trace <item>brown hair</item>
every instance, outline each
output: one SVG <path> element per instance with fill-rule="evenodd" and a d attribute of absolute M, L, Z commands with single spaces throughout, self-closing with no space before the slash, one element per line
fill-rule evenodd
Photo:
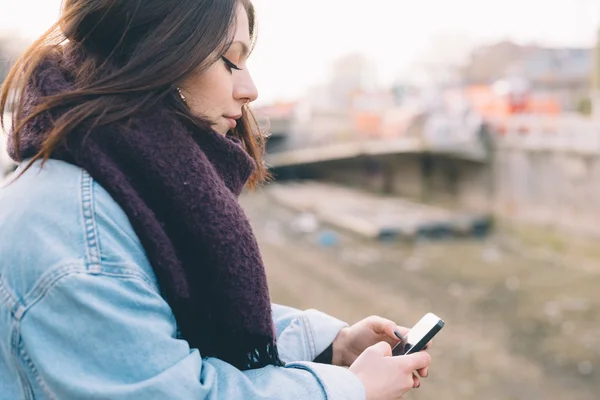
<path fill-rule="evenodd" d="M 248 15 L 252 47 L 256 38 L 256 22 L 254 8 L 250 0 L 180 0 L 176 1 L 154 0 L 65 0 L 61 16 L 56 24 L 29 47 L 9 72 L 0 92 L 0 120 L 5 111 L 12 111 L 14 142 L 18 151 L 20 146 L 20 132 L 29 121 L 43 112 L 59 109 L 67 110 L 56 120 L 41 149 L 28 166 L 38 159 L 47 160 L 53 151 L 74 128 L 85 122 L 101 125 L 127 119 L 162 102 L 168 103 L 175 113 L 195 126 L 205 127 L 210 121 L 193 116 L 173 88 L 193 72 L 203 72 L 227 50 L 232 40 L 232 29 L 238 4 L 242 3 Z M 73 72 L 78 88 L 63 93 L 44 97 L 32 112 L 25 116 L 24 107 L 24 92 L 28 83 L 34 82 L 36 68 L 42 60 L 54 51 L 65 51 L 64 44 L 83 50 L 84 60 Z M 256 163 L 256 169 L 249 181 L 250 188 L 270 177 L 263 159 L 265 139 L 250 109 L 246 105 L 242 111 L 243 116 L 233 134 L 240 139 L 245 149 Z"/>

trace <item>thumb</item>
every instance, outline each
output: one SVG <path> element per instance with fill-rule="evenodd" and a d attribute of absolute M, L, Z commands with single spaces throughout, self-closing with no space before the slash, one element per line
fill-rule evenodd
<path fill-rule="evenodd" d="M 390 344 L 386 342 L 383 341 L 371 346 L 370 348 L 372 352 L 378 355 L 386 357 L 387 356 L 392 356 L 392 350 Z"/>

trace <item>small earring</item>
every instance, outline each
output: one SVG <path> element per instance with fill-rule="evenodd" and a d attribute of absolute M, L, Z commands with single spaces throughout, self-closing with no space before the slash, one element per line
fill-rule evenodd
<path fill-rule="evenodd" d="M 178 87 L 176 87 L 176 89 L 180 97 L 184 103 L 187 103 L 186 98 L 182 92 L 182 90 Z"/>

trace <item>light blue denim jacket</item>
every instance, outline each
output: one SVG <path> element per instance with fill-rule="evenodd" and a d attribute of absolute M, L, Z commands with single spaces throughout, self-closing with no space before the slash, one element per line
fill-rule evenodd
<path fill-rule="evenodd" d="M 50 160 L 41 171 L 38 163 L 11 185 L 0 189 L 0 400 L 31 399 L 87 400 L 102 399 L 301 399 L 364 400 L 366 391 L 355 375 L 343 368 L 310 362 L 332 342 L 345 323 L 314 310 L 301 311 L 277 305 L 273 305 L 280 355 L 286 366 L 242 372 L 219 359 L 205 358 L 177 336 L 177 327 L 171 309 L 161 295 L 155 275 L 125 214 L 106 192 L 85 171 L 63 162 Z"/>

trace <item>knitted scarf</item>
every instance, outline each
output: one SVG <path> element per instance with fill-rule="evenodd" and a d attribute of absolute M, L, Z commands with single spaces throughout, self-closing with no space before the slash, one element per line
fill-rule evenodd
<path fill-rule="evenodd" d="M 189 127 L 164 106 L 126 121 L 93 127 L 89 124 L 75 128 L 53 153 L 51 158 L 65 161 L 83 168 L 107 191 L 126 213 L 156 274 L 163 295 L 174 313 L 180 335 L 204 357 L 216 357 L 242 370 L 259 368 L 269 365 L 282 365 L 278 356 L 265 270 L 252 228 L 237 200 L 256 165 L 235 137 L 222 135 L 210 129 L 203 130 Z M 63 54 L 40 61 L 33 83 L 27 89 L 24 97 L 26 114 L 44 97 L 73 88 L 74 80 L 70 72 L 77 61 Z M 18 155 L 13 135 L 9 136 L 9 152 L 14 160 L 23 160 L 33 157 L 40 149 L 60 111 L 42 113 L 22 129 Z"/>

